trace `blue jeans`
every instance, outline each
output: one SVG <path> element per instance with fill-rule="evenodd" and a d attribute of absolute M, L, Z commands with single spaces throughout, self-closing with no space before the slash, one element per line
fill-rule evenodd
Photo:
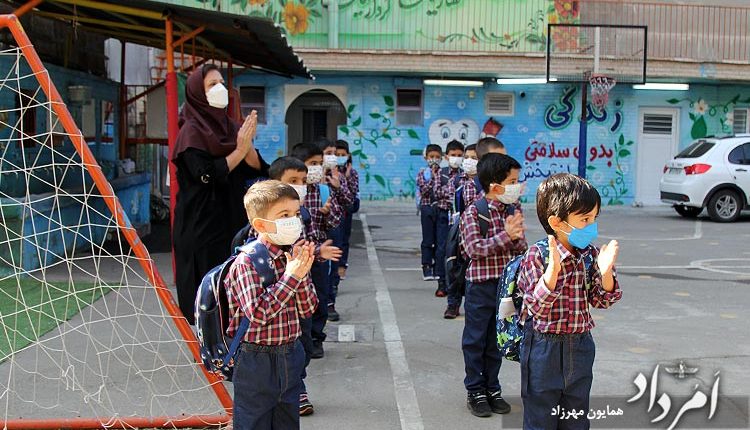
<path fill-rule="evenodd" d="M 233 378 L 234 395 L 233 416 L 233 428 L 242 430 L 299 429 L 299 413 L 300 377 L 304 364 L 304 354 L 302 345 L 298 340 L 291 344 L 272 347 L 264 347 L 252 344 L 243 343 L 235 366 Z"/>
<path fill-rule="evenodd" d="M 326 337 L 324 331 L 328 316 L 328 309 L 327 305 L 329 300 L 329 278 L 330 262 L 316 262 L 313 263 L 310 273 L 316 292 L 319 302 L 319 304 L 312 317 L 311 335 L 313 340 L 320 341 L 324 341 Z"/>
<path fill-rule="evenodd" d="M 343 252 L 342 256 L 338 264 L 339 266 L 348 267 L 348 260 L 351 234 L 352 230 L 352 224 L 353 214 L 348 212 L 347 212 L 345 217 L 342 223 L 343 223 L 344 228 L 342 246 L 341 248 Z"/>
<path fill-rule="evenodd" d="M 465 377 L 464 382 L 467 392 L 471 394 L 486 391 L 494 392 L 502 390 L 499 380 L 499 372 L 503 361 L 497 345 L 496 324 L 496 293 L 497 279 L 479 283 L 467 282 L 464 307 L 465 311 L 465 324 L 462 339 L 462 347 L 465 365 Z"/>
<path fill-rule="evenodd" d="M 550 413 L 557 405 L 566 410 L 580 410 L 589 411 L 589 398 L 593 377 L 592 369 L 595 356 L 595 346 L 591 332 L 574 335 L 552 336 L 541 334 L 532 328 L 532 322 L 529 318 L 525 324 L 523 341 L 520 347 L 520 359 L 522 382 L 521 391 L 524 408 L 524 429 L 590 429 L 590 423 L 585 413 L 577 419 L 560 420 Z"/>
<path fill-rule="evenodd" d="M 449 228 L 448 221 L 449 215 L 447 210 L 440 209 L 435 206 L 422 205 L 420 211 L 422 234 L 421 250 L 422 258 L 422 266 L 429 266 L 434 268 L 434 274 L 439 277 L 440 281 L 445 282 L 445 242 L 446 244 Z"/>
<path fill-rule="evenodd" d="M 329 286 L 329 292 L 327 304 L 335 304 L 339 285 L 340 283 L 340 277 L 337 269 L 341 266 L 341 262 L 330 261 Z M 345 227 L 344 219 L 339 225 L 339 226 L 329 232 L 328 237 L 333 241 L 332 245 L 337 247 L 343 250 L 344 245 Z"/>

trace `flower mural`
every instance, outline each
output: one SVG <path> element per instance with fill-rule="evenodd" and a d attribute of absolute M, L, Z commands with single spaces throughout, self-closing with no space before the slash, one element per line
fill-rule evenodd
<path fill-rule="evenodd" d="M 721 101 L 715 104 L 709 104 L 704 98 L 693 99 L 688 97 L 680 99 L 674 98 L 667 100 L 668 104 L 676 105 L 687 101 L 690 110 L 688 115 L 692 123 L 690 134 L 692 139 L 698 139 L 703 138 L 711 134 L 732 133 L 734 120 L 733 111 L 734 107 L 739 103 L 746 104 L 750 103 L 750 97 L 743 99 L 740 94 L 736 94 L 735 96 L 723 103 Z M 718 126 L 714 125 L 718 122 Z"/>
<path fill-rule="evenodd" d="M 566 20 L 573 20 L 578 18 L 579 12 L 579 0 L 554 0 L 554 8 L 557 14 L 561 17 Z"/>
<path fill-rule="evenodd" d="M 295 35 L 307 32 L 308 24 L 309 12 L 304 5 L 293 2 L 289 2 L 284 6 L 283 17 L 285 26 L 291 35 Z"/>

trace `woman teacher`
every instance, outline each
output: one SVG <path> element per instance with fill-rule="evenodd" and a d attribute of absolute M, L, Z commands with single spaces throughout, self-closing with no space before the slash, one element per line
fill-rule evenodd
<path fill-rule="evenodd" d="M 175 205 L 173 230 L 172 234 L 174 251 L 178 300 L 181 311 L 190 324 L 194 324 L 194 303 L 198 286 L 202 278 L 210 269 L 224 261 L 229 256 L 231 242 L 235 233 L 247 224 L 247 216 L 243 204 L 243 196 L 249 183 L 258 178 L 268 176 L 268 166 L 253 145 L 257 122 L 257 113 L 253 110 L 241 125 L 237 123 L 227 115 L 228 95 L 221 73 L 215 65 L 204 65 L 188 77 L 185 90 L 186 102 L 182 108 L 178 138 L 169 157 L 176 167 L 176 175 L 179 188 Z"/>

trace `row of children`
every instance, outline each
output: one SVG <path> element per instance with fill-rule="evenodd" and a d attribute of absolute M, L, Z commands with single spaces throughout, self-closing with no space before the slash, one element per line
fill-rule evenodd
<path fill-rule="evenodd" d="M 511 412 L 511 407 L 503 398 L 499 375 L 503 357 L 499 349 L 496 325 L 498 308 L 497 295 L 505 267 L 515 258 L 522 254 L 516 285 L 523 298 L 519 317 L 524 327 L 520 348 L 521 382 L 525 429 L 588 428 L 589 424 L 584 413 L 577 422 L 560 422 L 553 412 L 556 407 L 588 411 L 595 347 L 590 331 L 595 326 L 588 307 L 607 308 L 620 299 L 622 295 L 613 268 L 620 248 L 615 240 L 598 249 L 591 243 L 597 238 L 597 219 L 601 206 L 601 198 L 595 187 L 585 180 L 570 174 L 555 175 L 545 180 L 536 191 L 536 207 L 538 219 L 548 236 L 529 247 L 526 240 L 525 218 L 519 201 L 525 186 L 519 182 L 520 164 L 506 153 L 504 145 L 495 138 L 484 138 L 465 148 L 455 140 L 446 146 L 447 167 L 441 168 L 442 151 L 438 145 L 428 145 L 424 153 L 429 167 L 420 171 L 417 178 L 423 234 L 422 249 L 423 280 L 438 279 L 437 297 L 447 296 L 448 306 L 443 317 L 456 319 L 464 295 L 465 322 L 462 339 L 468 408 L 474 416 L 484 417 Z M 449 220 L 458 223 L 460 257 L 466 260 L 465 285 L 446 284 L 445 249 Z"/>
<path fill-rule="evenodd" d="M 234 400 L 233 425 L 234 429 L 299 428 L 299 417 L 312 414 L 314 410 L 305 385 L 306 369 L 310 361 L 324 356 L 325 325 L 327 321 L 338 321 L 340 317 L 335 307 L 339 284 L 346 277 L 352 216 L 359 208 L 357 171 L 353 168 L 347 142 L 322 140 L 319 144 L 301 143 L 293 147 L 291 155 L 279 158 L 272 163 L 269 170 L 270 180 L 257 182 L 249 188 L 244 198 L 249 224 L 235 236 L 233 247 L 241 250 L 229 269 L 225 284 L 231 319 L 227 336 L 243 335 L 233 372 Z M 248 243 L 266 248 L 270 262 L 253 254 L 255 248 L 246 248 Z M 262 265 L 270 264 L 274 280 L 264 279 Z M 249 320 L 245 334 L 239 332 L 243 319 Z"/>

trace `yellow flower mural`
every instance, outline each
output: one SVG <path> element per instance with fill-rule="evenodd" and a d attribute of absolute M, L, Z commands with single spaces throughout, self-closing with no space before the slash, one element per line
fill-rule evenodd
<path fill-rule="evenodd" d="M 304 5 L 293 2 L 289 2 L 284 6 L 283 17 L 285 26 L 291 35 L 303 34 L 307 31 L 308 25 L 309 12 Z"/>

